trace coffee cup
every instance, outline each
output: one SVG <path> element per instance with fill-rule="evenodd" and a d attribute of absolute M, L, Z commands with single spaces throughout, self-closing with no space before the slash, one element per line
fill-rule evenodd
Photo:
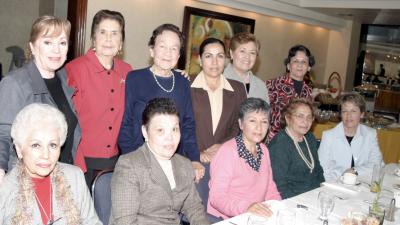
<path fill-rule="evenodd" d="M 357 175 L 352 173 L 344 173 L 340 178 L 341 182 L 348 185 L 355 185 L 357 181 Z"/>

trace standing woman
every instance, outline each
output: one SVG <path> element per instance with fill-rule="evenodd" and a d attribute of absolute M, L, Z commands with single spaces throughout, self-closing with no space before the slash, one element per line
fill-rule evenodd
<path fill-rule="evenodd" d="M 150 67 L 130 72 L 127 77 L 126 86 L 126 97 L 125 110 L 118 141 L 122 154 L 128 153 L 137 149 L 144 144 L 141 128 L 141 116 L 148 101 L 157 97 L 163 97 L 172 99 L 178 107 L 182 136 L 180 145 L 177 152 L 182 155 L 187 157 L 192 161 L 192 165 L 195 170 L 196 180 L 198 181 L 204 174 L 204 168 L 200 163 L 200 158 L 196 140 L 195 127 L 195 123 L 190 95 L 190 85 L 188 80 L 177 72 L 173 70 L 177 64 L 183 44 L 183 36 L 178 27 L 172 24 L 162 24 L 154 30 L 148 44 L 153 63 Z"/>
<path fill-rule="evenodd" d="M 260 43 L 253 34 L 245 32 L 246 33 L 238 33 L 234 35 L 230 41 L 230 50 L 231 62 L 226 67 L 223 74 L 226 78 L 236 80 L 243 83 L 246 89 L 247 97 L 261 98 L 269 104 L 269 99 L 267 87 L 263 81 L 252 73 L 251 69 L 252 69 L 255 63 L 260 50 Z"/>
<path fill-rule="evenodd" d="M 274 180 L 281 195 L 282 199 L 289 198 L 319 187 L 320 183 L 324 182 L 323 170 L 320 164 L 317 151 L 318 151 L 317 142 L 314 136 L 310 130 L 314 117 L 311 103 L 304 99 L 292 99 L 283 112 L 282 116 L 282 128 L 269 144 L 268 148 L 270 152 L 270 156 Z"/>
<path fill-rule="evenodd" d="M 79 146 L 75 162 L 85 173 L 85 177 L 88 185 L 90 186 L 98 170 L 109 169 L 114 167 L 118 157 L 118 153 L 117 140 L 124 109 L 125 83 L 126 74 L 132 69 L 130 65 L 115 57 L 122 49 L 125 33 L 125 22 L 121 13 L 115 11 L 105 10 L 100 10 L 93 18 L 91 33 L 92 47 L 86 54 L 72 61 L 65 66 L 68 74 L 68 81 L 71 87 L 75 89 L 73 100 L 76 106 L 78 117 L 82 127 L 82 140 Z"/>
<path fill-rule="evenodd" d="M 226 56 L 224 43 L 221 40 L 213 38 L 207 38 L 202 43 L 199 50 L 200 56 L 200 63 L 202 70 L 196 77 L 191 86 L 191 93 L 196 123 L 196 129 L 197 141 L 200 151 L 200 160 L 204 163 L 209 163 L 219 148 L 222 143 L 236 136 L 239 132 L 238 115 L 240 105 L 246 98 L 246 93 L 242 83 L 237 81 L 226 79 L 223 75 L 224 65 Z"/>
<path fill-rule="evenodd" d="M 72 164 L 76 154 L 77 147 L 80 141 L 81 131 L 75 114 L 75 110 L 72 101 L 73 89 L 67 86 L 67 77 L 64 69 L 60 69 L 65 62 L 68 49 L 68 44 L 71 25 L 69 21 L 46 15 L 37 19 L 32 25 L 27 52 L 27 57 L 29 60 L 22 68 L 12 71 L 4 78 L 0 84 L 0 183 L 6 171 L 11 170 L 17 159 L 10 135 L 11 125 L 17 113 L 25 106 L 33 102 L 49 104 L 56 107 L 65 114 L 68 125 L 68 131 L 67 138 L 64 145 L 62 146 L 59 161 Z"/>
<path fill-rule="evenodd" d="M 271 126 L 267 138 L 270 142 L 275 135 L 280 130 L 281 112 L 284 109 L 291 99 L 296 98 L 304 98 L 310 101 L 312 100 L 312 89 L 304 82 L 304 76 L 310 71 L 312 66 L 315 64 L 315 60 L 309 49 L 302 45 L 296 45 L 289 50 L 288 57 L 284 61 L 286 68 L 286 74 L 275 79 L 266 81 L 267 88 L 268 88 L 271 111 Z"/>

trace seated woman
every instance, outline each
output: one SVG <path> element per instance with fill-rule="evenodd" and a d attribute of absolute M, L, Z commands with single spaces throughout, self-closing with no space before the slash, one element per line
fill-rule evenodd
<path fill-rule="evenodd" d="M 319 187 L 321 182 L 324 182 L 323 171 L 319 161 L 317 151 L 318 147 L 316 139 L 310 130 L 314 117 L 311 103 L 304 99 L 293 99 L 284 110 L 281 123 L 283 128 L 272 140 L 268 146 L 272 165 L 274 180 L 283 199 L 289 198 Z"/>
<path fill-rule="evenodd" d="M 365 102 L 362 96 L 356 93 L 350 93 L 342 96 L 339 105 L 341 112 L 342 123 L 340 123 L 334 128 L 323 132 L 322 137 L 321 144 L 318 151 L 321 164 L 324 170 L 324 175 L 326 180 L 336 180 L 340 175 L 346 171 L 358 171 L 359 175 L 361 176 L 369 174 L 372 170 L 373 166 L 382 163 L 382 158 L 377 139 L 377 133 L 375 129 L 360 124 L 360 120 L 363 116 L 365 111 Z"/>
<path fill-rule="evenodd" d="M 262 142 L 266 135 L 269 124 L 269 105 L 264 100 L 257 98 L 249 98 L 241 104 L 239 112 L 239 125 L 242 132 L 234 138 L 224 143 L 211 161 L 210 170 L 210 190 L 207 209 L 208 213 L 217 217 L 228 218 L 238 215 L 247 211 L 268 217 L 272 214 L 268 206 L 261 202 L 272 199 L 280 200 L 281 198 L 273 179 L 268 149 Z"/>
<path fill-rule="evenodd" d="M 149 101 L 143 112 L 141 129 L 146 142 L 135 151 L 123 155 L 119 158 L 113 175 L 111 187 L 112 191 L 112 207 L 110 219 L 110 224 L 115 225 L 150 224 L 155 225 L 180 224 L 180 213 L 183 213 L 188 219 L 191 224 L 198 225 L 209 224 L 205 211 L 197 192 L 194 182 L 194 172 L 190 160 L 178 154 L 175 154 L 181 137 L 178 110 L 173 100 L 166 98 L 156 98 Z"/>
<path fill-rule="evenodd" d="M 17 115 L 11 127 L 11 134 L 19 160 L 16 165 L 5 177 L 0 187 L 0 224 L 92 224 L 97 225 L 101 224 L 94 209 L 93 202 L 88 191 L 82 171 L 77 167 L 67 164 L 57 162 L 60 155 L 60 149 L 66 139 L 68 129 L 66 120 L 62 112 L 50 105 L 34 103 L 23 108 Z"/>

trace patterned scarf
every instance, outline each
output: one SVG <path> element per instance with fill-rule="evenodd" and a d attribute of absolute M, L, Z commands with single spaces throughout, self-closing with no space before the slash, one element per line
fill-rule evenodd
<path fill-rule="evenodd" d="M 239 134 L 239 135 L 235 137 L 236 142 L 239 156 L 240 157 L 244 159 L 245 159 L 246 163 L 254 170 L 258 172 L 259 172 L 260 167 L 261 165 L 261 161 L 263 153 L 259 143 L 256 144 L 257 156 L 257 158 L 254 158 L 254 157 L 246 147 L 244 143 L 242 133 Z"/>

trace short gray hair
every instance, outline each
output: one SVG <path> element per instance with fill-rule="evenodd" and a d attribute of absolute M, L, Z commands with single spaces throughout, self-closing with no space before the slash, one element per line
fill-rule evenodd
<path fill-rule="evenodd" d="M 243 102 L 241 104 L 239 110 L 239 119 L 242 120 L 243 120 L 246 114 L 252 112 L 257 111 L 255 112 L 261 111 L 267 113 L 269 119 L 269 112 L 270 108 L 269 104 L 265 101 L 259 98 L 255 98 L 251 97 L 249 98 L 248 98 Z"/>
<path fill-rule="evenodd" d="M 18 113 L 13 122 L 11 129 L 11 136 L 13 140 L 14 144 L 22 146 L 25 143 L 30 131 L 31 132 L 37 124 L 41 124 L 45 122 L 49 122 L 57 128 L 60 139 L 60 145 L 63 145 L 66 139 L 68 129 L 66 120 L 64 115 L 61 111 L 54 107 L 47 104 L 37 103 L 33 103 L 26 106 Z"/>

